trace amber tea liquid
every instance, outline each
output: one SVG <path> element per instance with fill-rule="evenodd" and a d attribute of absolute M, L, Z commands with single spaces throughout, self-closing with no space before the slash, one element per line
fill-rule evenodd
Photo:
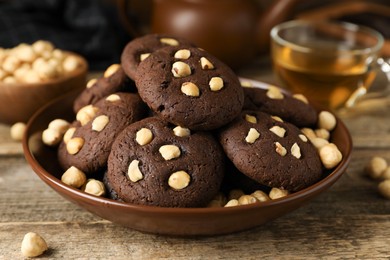
<path fill-rule="evenodd" d="M 314 50 L 318 48 L 318 42 L 316 47 L 312 45 L 313 53 L 306 53 L 296 51 L 287 46 L 281 46 L 274 44 L 273 49 L 274 70 L 282 82 L 291 92 L 304 94 L 308 98 L 321 104 L 328 108 L 335 109 L 341 107 L 359 86 L 367 87 L 375 77 L 374 72 L 368 72 L 367 56 L 361 55 L 355 55 L 351 53 L 345 52 L 335 55 L 338 51 L 339 45 L 328 43 L 324 51 L 318 52 Z"/>

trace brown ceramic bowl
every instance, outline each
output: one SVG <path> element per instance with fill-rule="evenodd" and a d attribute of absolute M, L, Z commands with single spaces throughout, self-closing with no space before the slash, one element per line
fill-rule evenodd
<path fill-rule="evenodd" d="M 45 146 L 41 140 L 41 134 L 51 120 L 58 118 L 73 120 L 72 103 L 75 96 L 69 94 L 52 102 L 37 112 L 28 123 L 23 142 L 23 146 L 26 159 L 38 176 L 47 184 L 66 199 L 103 218 L 124 226 L 137 230 L 150 233 L 179 236 L 210 235 L 217 235 L 246 230 L 261 225 L 296 209 L 300 207 L 324 191 L 337 181 L 345 171 L 350 160 L 352 145 L 350 134 L 344 124 L 339 119 L 337 126 L 332 135 L 332 140 L 339 148 L 343 155 L 343 161 L 332 171 L 327 173 L 325 177 L 317 183 L 305 189 L 282 198 L 262 203 L 228 208 L 167 208 L 129 204 L 105 198 L 93 196 L 71 187 L 61 182 L 60 178 L 63 172 L 56 159 L 56 149 Z"/>
<path fill-rule="evenodd" d="M 79 55 L 71 53 L 79 58 L 81 62 L 81 66 L 74 71 L 60 78 L 46 81 L 41 83 L 22 83 L 8 84 L 0 83 L 0 122 L 8 124 L 12 124 L 16 122 L 27 122 L 30 118 L 38 109 L 54 99 L 66 93 L 75 89 L 80 89 L 85 87 L 86 75 L 88 68 L 87 61 Z"/>

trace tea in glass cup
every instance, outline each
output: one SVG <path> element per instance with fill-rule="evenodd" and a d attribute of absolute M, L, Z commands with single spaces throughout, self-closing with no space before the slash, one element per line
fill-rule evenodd
<path fill-rule="evenodd" d="M 346 105 L 351 106 L 359 96 L 365 93 L 375 79 L 377 71 L 377 61 L 384 39 L 378 32 L 368 28 L 348 23 L 326 21 L 318 22 L 296 20 L 277 25 L 271 31 L 272 42 L 271 46 L 274 71 L 282 84 L 293 93 L 301 93 L 327 108 L 336 109 Z"/>

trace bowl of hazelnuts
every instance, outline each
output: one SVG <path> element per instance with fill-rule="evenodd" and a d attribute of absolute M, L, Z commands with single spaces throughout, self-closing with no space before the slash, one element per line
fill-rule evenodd
<path fill-rule="evenodd" d="M 76 89 L 80 89 L 84 87 L 88 65 L 85 59 L 79 55 L 74 53 L 58 49 L 49 41 L 39 40 L 31 44 L 22 43 L 13 48 L 7 49 L 0 48 L 0 122 L 8 124 L 12 124 L 16 122 L 27 122 L 34 112 L 50 101 L 63 94 Z"/>

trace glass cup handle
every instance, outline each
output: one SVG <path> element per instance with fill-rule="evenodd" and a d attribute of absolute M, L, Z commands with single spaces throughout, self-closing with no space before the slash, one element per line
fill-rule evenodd
<path fill-rule="evenodd" d="M 389 60 L 387 61 L 383 58 L 378 58 L 376 61 L 376 65 L 373 66 L 380 71 L 385 75 L 387 80 L 386 85 L 381 91 L 370 93 L 372 97 L 385 96 L 389 94 L 390 94 L 390 65 Z M 367 92 L 370 92 L 368 91 L 366 86 L 359 86 L 352 94 L 347 101 L 345 105 L 348 108 L 353 107 L 358 100 L 364 96 L 367 96 Z"/>

